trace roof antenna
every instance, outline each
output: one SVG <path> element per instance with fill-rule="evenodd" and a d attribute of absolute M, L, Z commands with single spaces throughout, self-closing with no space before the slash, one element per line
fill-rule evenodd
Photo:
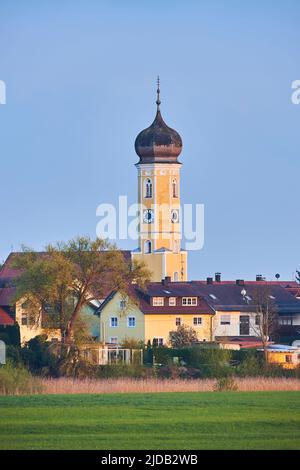
<path fill-rule="evenodd" d="M 160 98 L 160 79 L 158 75 L 157 80 L 157 98 L 156 102 L 157 106 L 157 111 L 161 110 L 160 109 L 159 107 L 161 103 Z"/>

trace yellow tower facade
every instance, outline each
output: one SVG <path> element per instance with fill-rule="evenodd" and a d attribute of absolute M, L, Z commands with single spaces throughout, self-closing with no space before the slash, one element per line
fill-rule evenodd
<path fill-rule="evenodd" d="M 162 117 L 160 110 L 160 91 L 158 82 L 157 97 L 157 112 L 154 120 L 150 127 L 142 131 L 137 137 L 135 143 L 135 149 L 140 159 L 136 165 L 138 173 L 139 232 L 139 246 L 132 254 L 133 259 L 144 262 L 152 272 L 152 281 L 159 281 L 168 276 L 173 281 L 187 281 L 187 252 L 181 248 L 180 172 L 181 164 L 177 159 L 182 149 L 182 141 L 180 136 L 175 130 L 168 127 Z"/>

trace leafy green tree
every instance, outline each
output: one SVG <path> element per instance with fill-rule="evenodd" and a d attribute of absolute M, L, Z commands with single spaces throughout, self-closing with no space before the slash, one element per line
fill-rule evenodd
<path fill-rule="evenodd" d="M 144 265 L 130 261 L 126 261 L 121 251 L 105 240 L 97 238 L 93 240 L 88 237 L 78 237 L 65 243 L 59 243 L 55 245 L 49 245 L 43 253 L 37 253 L 26 248 L 20 254 L 15 256 L 14 266 L 20 269 L 21 274 L 16 281 L 16 300 L 25 299 L 27 306 L 35 320 L 42 318 L 44 328 L 56 327 L 60 329 L 63 342 L 67 343 L 74 342 L 74 333 L 79 322 L 81 309 L 90 302 L 101 299 L 106 295 L 108 291 L 117 290 L 126 295 L 130 295 L 129 285 L 134 282 L 143 287 L 151 275 Z"/>
<path fill-rule="evenodd" d="M 175 348 L 181 348 L 186 346 L 190 346 L 196 342 L 198 341 L 197 334 L 195 330 L 193 328 L 186 325 L 181 325 L 177 327 L 177 330 L 171 331 L 169 334 L 169 341 L 172 347 Z"/>

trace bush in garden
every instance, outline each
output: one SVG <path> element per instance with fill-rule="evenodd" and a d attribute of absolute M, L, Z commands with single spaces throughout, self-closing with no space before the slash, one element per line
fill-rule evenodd
<path fill-rule="evenodd" d="M 33 377 L 25 368 L 21 367 L 16 367 L 8 362 L 7 364 L 0 367 L 0 394 L 5 395 L 17 395 L 37 393 L 42 393 L 42 387 L 40 383 L 37 378 Z"/>
<path fill-rule="evenodd" d="M 234 378 L 229 376 L 227 377 L 223 377 L 218 379 L 214 387 L 214 391 L 222 392 L 225 391 L 236 391 L 238 390 L 238 386 L 234 380 Z"/>

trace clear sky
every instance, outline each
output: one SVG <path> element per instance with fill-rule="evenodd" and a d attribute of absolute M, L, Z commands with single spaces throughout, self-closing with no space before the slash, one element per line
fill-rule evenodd
<path fill-rule="evenodd" d="M 199 279 L 221 271 L 224 279 L 253 278 L 258 272 L 272 279 L 277 272 L 289 280 L 300 265 L 300 233 L 299 194 L 300 158 L 299 151 L 300 107 L 291 103 L 291 82 L 300 78 L 299 58 L 300 48 L 300 0 L 245 1 L 241 0 L 150 1 L 110 0 L 18 1 L 0 0 L 0 77 L 7 85 L 7 105 L 0 105 L 1 214 L 0 259 L 5 259 L 12 247 L 16 251 L 22 243 L 39 250 L 49 242 L 68 239 L 79 234 L 96 235 L 96 206 L 102 202 L 116 203 L 119 194 L 127 194 L 130 202 L 135 202 L 137 193 L 134 142 L 137 133 L 152 122 L 155 112 L 155 82 L 158 72 L 161 78 L 161 109 L 166 122 L 180 132 L 183 140 L 182 197 L 183 203 L 205 203 L 205 245 L 201 251 L 189 253 L 189 278 Z M 133 249 L 136 243 L 123 241 L 119 245 L 123 248 Z"/>

